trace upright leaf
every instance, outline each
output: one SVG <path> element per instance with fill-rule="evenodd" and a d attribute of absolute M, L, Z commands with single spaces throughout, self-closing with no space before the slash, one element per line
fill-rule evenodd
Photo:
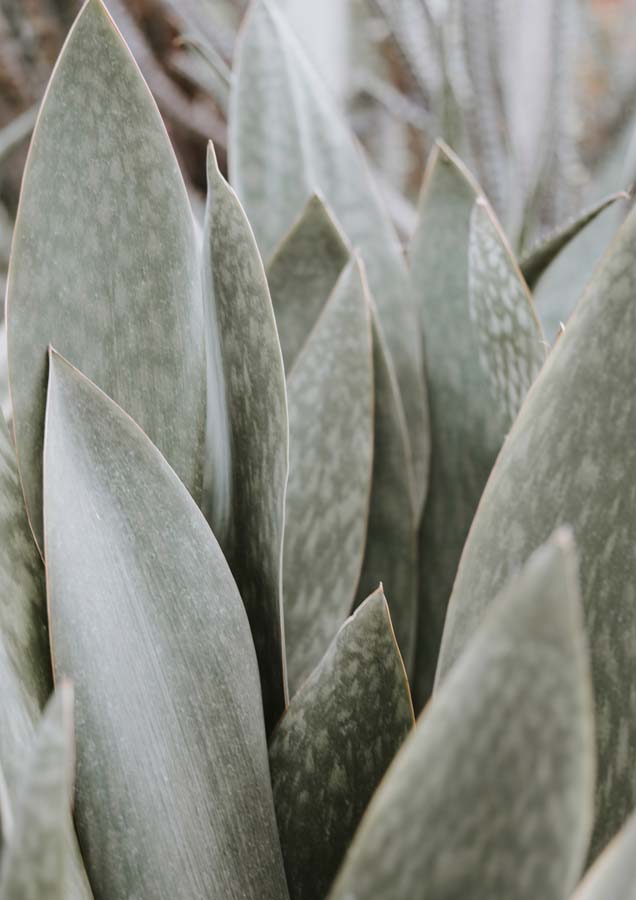
<path fill-rule="evenodd" d="M 267 267 L 267 275 L 286 371 L 290 372 L 294 361 L 324 306 L 350 256 L 348 247 L 340 231 L 320 197 L 312 195 L 304 208 L 301 216 L 279 244 Z"/>
<path fill-rule="evenodd" d="M 0 900 L 68 900 L 65 888 L 69 832 L 72 828 L 71 811 L 71 796 L 74 756 L 72 716 L 73 692 L 69 683 L 63 683 L 48 704 L 37 730 L 24 775 L 18 791 L 15 807 L 15 819 L 9 840 L 3 850 L 0 872 Z"/>
<path fill-rule="evenodd" d="M 371 484 L 373 447 L 373 379 L 370 310 L 359 262 L 353 260 L 345 270 L 288 377 L 290 440 L 290 468 L 287 494 L 283 570 L 288 671 L 292 695 L 319 661 L 352 608 L 364 553 Z"/>
<path fill-rule="evenodd" d="M 636 896 L 636 815 L 632 815 L 628 822 L 614 838 L 593 866 L 574 895 L 573 900 L 624 900 L 635 900 Z"/>
<path fill-rule="evenodd" d="M 416 328 L 416 317 L 399 240 L 385 211 L 358 145 L 281 13 L 269 0 L 257 0 L 250 10 L 237 47 L 230 107 L 229 158 L 231 179 L 251 221 L 263 256 L 267 257 L 291 225 L 298 211 L 317 189 L 335 213 L 353 247 L 358 248 L 367 267 L 370 287 L 378 309 L 398 378 L 412 446 L 419 513 L 426 491 L 430 440 L 420 340 Z"/>
<path fill-rule="evenodd" d="M 432 430 L 432 449 L 430 490 L 420 530 L 420 598 L 414 702 L 419 709 L 430 695 L 446 609 L 461 551 L 486 480 L 518 407 L 544 358 L 542 337 L 527 290 L 502 235 L 475 181 L 451 150 L 440 144 L 434 151 L 428 165 L 420 200 L 418 224 L 410 249 L 412 280 L 419 299 L 421 326 L 425 337 Z"/>
<path fill-rule="evenodd" d="M 205 407 L 205 354 L 196 234 L 186 191 L 159 113 L 137 67 L 100 0 L 87 0 L 66 41 L 43 101 L 26 166 L 10 264 L 7 293 L 9 367 L 19 468 L 31 523 L 40 546 L 42 537 L 42 449 L 46 379 L 46 347 L 53 343 L 115 399 L 140 423 L 196 498 L 200 499 Z"/>
<path fill-rule="evenodd" d="M 581 581 L 592 656 L 597 719 L 598 772 L 597 812 L 592 851 L 595 855 L 621 826 L 636 804 L 636 771 L 631 761 L 636 748 L 636 693 L 625 689 L 636 677 L 632 637 L 636 629 L 636 591 L 633 581 L 634 550 L 633 535 L 636 528 L 636 406 L 632 401 L 632 386 L 636 378 L 636 358 L 632 350 L 636 334 L 636 308 L 633 299 L 636 282 L 636 213 L 630 214 L 523 405 L 490 478 L 462 556 L 448 611 L 437 678 L 441 679 L 459 654 L 487 609 L 493 595 L 536 544 L 561 522 L 571 522 L 581 554 Z"/>
<path fill-rule="evenodd" d="M 211 354 L 218 359 L 209 380 L 217 374 L 225 392 L 217 408 L 208 404 L 208 434 L 223 431 L 222 417 L 227 416 L 227 433 L 229 465 L 229 515 L 227 527 L 214 528 L 246 607 L 258 658 L 267 728 L 270 732 L 285 708 L 287 691 L 284 657 L 281 569 L 285 496 L 288 465 L 288 427 L 285 377 L 270 295 L 258 249 L 240 203 L 220 173 L 211 143 L 208 152 L 208 199 L 205 223 L 205 248 L 204 281 Z M 214 527 L 220 520 L 213 501 L 208 518 Z M 215 456 L 205 462 L 215 465 Z M 210 384 L 209 397 L 214 395 Z"/>
<path fill-rule="evenodd" d="M 325 897 L 372 794 L 414 721 L 406 674 L 392 630 L 388 608 L 382 590 L 378 588 L 342 626 L 321 661 L 296 694 L 275 731 L 270 746 L 270 761 L 275 805 L 291 900 L 321 900 Z"/>
<path fill-rule="evenodd" d="M 78 776 L 76 822 L 89 874 L 98 896 L 116 900 L 133 897 L 209 897 L 284 900 L 287 895 L 271 791 L 257 661 L 244 608 L 225 559 L 202 514 L 172 469 L 134 422 L 122 410 L 54 352 L 50 359 L 44 466 L 44 515 L 51 630 L 56 676 L 72 675 L 76 685 Z"/>
<path fill-rule="evenodd" d="M 533 556 L 521 573 L 509 582 L 488 619 L 479 630 L 420 720 L 372 799 L 329 899 L 384 900 L 429 900 L 513 898 L 517 900 L 563 900 L 580 874 L 592 823 L 594 758 L 590 674 L 576 576 L 576 561 L 571 537 L 567 533 L 556 536 Z"/>

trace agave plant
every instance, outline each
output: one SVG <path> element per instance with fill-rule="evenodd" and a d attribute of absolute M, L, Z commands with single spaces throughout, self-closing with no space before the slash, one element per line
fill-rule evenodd
<path fill-rule="evenodd" d="M 614 197 L 558 229 L 519 264 L 481 187 L 451 148 L 437 144 L 424 176 L 416 226 L 406 260 L 360 148 L 278 9 L 265 0 L 252 4 L 237 47 L 230 98 L 230 188 L 208 146 L 208 198 L 202 226 L 195 221 L 173 151 L 147 86 L 101 0 L 87 0 L 66 41 L 42 104 L 26 165 L 9 266 L 6 316 L 11 430 L 0 417 L 0 900 L 174 898 L 317 900 L 543 898 L 555 900 L 634 897 L 634 725 L 633 450 L 636 407 L 631 400 L 635 213 L 627 220 L 560 341 L 550 350 L 536 318 L 530 287 L 552 259 Z"/>

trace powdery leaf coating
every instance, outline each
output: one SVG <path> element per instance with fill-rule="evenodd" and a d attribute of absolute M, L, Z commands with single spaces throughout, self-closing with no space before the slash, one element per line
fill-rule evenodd
<path fill-rule="evenodd" d="M 321 900 L 325 897 L 373 792 L 414 722 L 406 674 L 393 633 L 386 601 L 381 588 L 371 595 L 340 629 L 318 666 L 302 685 L 276 729 L 270 745 L 270 764 L 276 812 L 291 898 L 295 900 Z"/>
<path fill-rule="evenodd" d="M 387 588 L 392 621 L 407 673 L 412 673 L 415 650 L 417 620 L 417 545 L 415 511 L 413 507 L 412 472 L 407 433 L 398 386 L 377 316 L 373 310 L 372 318 L 374 381 L 374 435 L 372 483 L 365 553 L 357 592 L 356 605 L 362 602 L 380 581 Z"/>
<path fill-rule="evenodd" d="M 304 678 L 316 666 L 351 609 L 356 592 L 365 545 L 372 473 L 373 439 L 373 379 L 370 310 L 359 262 L 352 261 L 344 272 L 289 375 L 288 392 L 290 435 L 290 467 L 287 493 L 283 569 L 285 628 L 289 680 L 292 696 Z"/>
<path fill-rule="evenodd" d="M 631 400 L 636 368 L 633 346 L 636 329 L 636 264 L 635 260 L 636 214 L 627 219 L 526 399 L 489 480 L 462 556 L 448 611 L 437 676 L 440 681 L 461 652 L 488 607 L 494 594 L 534 547 L 562 522 L 571 523 L 580 549 L 582 589 L 592 656 L 596 709 L 598 761 L 597 814 L 591 853 L 595 856 L 620 827 L 636 805 L 636 769 L 632 763 L 636 745 L 636 692 L 625 688 L 634 681 L 634 634 L 636 630 L 636 589 L 634 584 L 636 509 L 636 406 Z"/>
<path fill-rule="evenodd" d="M 422 708 L 431 691 L 447 605 L 461 552 L 482 491 L 519 403 L 545 353 L 541 332 L 519 272 L 474 179 L 455 155 L 444 145 L 438 144 L 429 161 L 420 198 L 418 222 L 410 248 L 412 281 L 419 300 L 421 328 L 425 338 L 431 418 L 432 452 L 429 492 L 420 530 L 420 589 L 416 667 L 414 687 L 416 709 Z"/>
<path fill-rule="evenodd" d="M 577 881 L 583 862 L 592 822 L 594 767 L 592 700 L 589 667 L 576 578 L 576 559 L 571 539 L 566 532 L 539 550 L 504 590 L 492 612 L 425 711 L 370 803 L 329 900 L 485 900 L 499 898 L 563 900 Z"/>
<path fill-rule="evenodd" d="M 285 900 L 287 893 L 273 806 L 257 663 L 244 606 L 220 548 L 196 504 L 162 456 L 133 421 L 87 379 L 52 352 L 47 405 L 44 471 L 44 514 L 49 605 L 55 674 L 74 677 L 76 688 L 77 779 L 76 822 L 89 875 L 97 896 L 118 900 L 134 897 L 248 900 Z"/>
<path fill-rule="evenodd" d="M 288 457 L 288 425 L 285 376 L 272 305 L 262 263 L 250 226 L 235 194 L 220 174 L 211 144 L 208 155 L 208 200 L 205 223 L 206 273 L 204 279 L 209 316 L 215 316 L 228 422 L 230 478 L 228 487 L 230 506 L 228 528 L 217 535 L 235 579 L 247 611 L 258 658 L 267 729 L 269 733 L 285 708 L 287 694 L 284 655 L 281 566 Z M 220 430 L 219 417 L 210 417 L 210 428 Z"/>
<path fill-rule="evenodd" d="M 48 344 L 54 344 L 125 408 L 157 444 L 195 498 L 200 499 L 205 407 L 205 354 L 200 283 L 195 225 L 180 172 L 157 108 L 127 48 L 100 0 L 88 0 L 75 22 L 51 78 L 34 133 L 24 177 L 9 271 L 7 298 L 9 368 L 19 470 L 36 539 L 42 544 L 42 444 L 45 406 Z"/>
<path fill-rule="evenodd" d="M 587 874 L 572 900 L 636 900 L 636 814 L 632 816 L 610 843 Z"/>
<path fill-rule="evenodd" d="M 268 256 L 290 228 L 299 211 L 315 191 L 319 191 L 334 212 L 352 246 L 360 252 L 367 269 L 371 292 L 377 306 L 399 383 L 412 447 L 419 514 L 426 494 L 430 441 L 422 352 L 408 276 L 397 235 L 381 201 L 361 149 L 279 9 L 267 0 L 257 0 L 249 11 L 236 49 L 230 105 L 229 130 L 230 179 L 245 207 L 264 258 Z"/>
<path fill-rule="evenodd" d="M 10 837 L 3 849 L 0 877 L 0 900 L 66 900 L 65 875 L 70 832 L 72 828 L 71 811 L 72 774 L 74 757 L 72 719 L 73 691 L 68 683 L 60 686 L 47 706 L 37 729 L 18 791 L 14 811 L 14 822 Z"/>
<path fill-rule="evenodd" d="M 290 371 L 297 356 L 323 308 L 350 256 L 345 240 L 321 199 L 314 194 L 307 203 L 301 216 L 279 244 L 267 267 L 267 275 L 286 372 Z"/>

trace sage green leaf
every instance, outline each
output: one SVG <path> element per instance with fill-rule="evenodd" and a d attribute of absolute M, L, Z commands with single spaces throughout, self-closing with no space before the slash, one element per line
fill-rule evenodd
<path fill-rule="evenodd" d="M 280 10 L 267 0 L 257 0 L 249 11 L 237 45 L 230 102 L 229 135 L 230 179 L 246 209 L 263 256 L 268 257 L 289 229 L 302 206 L 318 190 L 333 211 L 352 245 L 359 250 L 367 268 L 370 288 L 378 309 L 399 382 L 412 448 L 419 513 L 426 493 L 430 440 L 421 344 L 416 327 L 417 321 L 402 250 L 361 151 L 318 74 L 311 65 Z"/>
<path fill-rule="evenodd" d="M 8 422 L 12 419 L 8 372 L 8 365 L 6 339 L 6 323 L 1 321 L 0 326 L 0 410 L 4 422 Z"/>
<path fill-rule="evenodd" d="M 32 133 L 35 123 L 38 109 L 37 104 L 17 116 L 0 130 L 0 166 L 4 165 L 6 161 L 27 139 Z"/>
<path fill-rule="evenodd" d="M 9 367 L 19 468 L 33 531 L 41 547 L 42 449 L 48 344 L 54 344 L 127 410 L 158 446 L 196 499 L 200 499 L 205 409 L 205 353 L 196 228 L 178 166 L 157 109 L 137 67 L 100 0 L 87 0 L 65 43 L 43 101 L 26 166 L 10 264 L 7 293 Z"/>
<path fill-rule="evenodd" d="M 449 900 L 453 898 L 527 900 L 563 900 L 579 878 L 592 823 L 594 764 L 592 699 L 589 666 L 576 573 L 576 556 L 569 531 L 560 533 L 533 555 L 522 571 L 507 584 L 493 610 L 439 690 L 385 776 L 362 821 L 329 900 L 420 900 Z"/>
<path fill-rule="evenodd" d="M 632 213 L 621 229 L 525 401 L 488 482 L 463 553 L 448 611 L 437 678 L 442 679 L 472 634 L 498 588 L 534 547 L 561 522 L 571 522 L 581 554 L 581 579 L 592 657 L 598 728 L 598 767 L 597 814 L 592 849 L 594 856 L 617 831 L 636 805 L 636 770 L 631 762 L 636 748 L 636 695 L 625 688 L 634 678 L 633 634 L 636 629 L 636 594 L 633 581 L 636 465 L 636 406 L 632 401 L 632 386 L 636 378 L 633 344 L 636 334 L 636 309 L 633 299 L 636 282 L 636 214 Z"/>
<path fill-rule="evenodd" d="M 420 531 L 420 592 L 416 668 L 414 685 L 416 710 L 422 707 L 430 694 L 447 605 L 461 551 L 485 483 L 517 409 L 546 355 L 542 337 L 526 288 L 493 215 L 472 176 L 450 149 L 441 143 L 433 151 L 424 180 L 419 207 L 418 223 L 410 249 L 412 281 L 419 298 L 421 326 L 425 337 L 431 417 L 432 450 L 430 488 Z"/>
<path fill-rule="evenodd" d="M 585 878 L 574 896 L 573 900 L 632 900 L 636 899 L 636 814 L 632 816 L 600 856 Z"/>
<path fill-rule="evenodd" d="M 415 511 L 413 506 L 412 469 L 405 420 L 395 375 L 375 311 L 372 316 L 374 380 L 374 438 L 372 483 L 365 553 L 357 593 L 357 603 L 361 603 L 377 583 L 383 582 L 388 590 L 392 621 L 407 673 L 411 674 L 414 660 L 417 619 L 417 545 Z"/>
<path fill-rule="evenodd" d="M 230 471 L 228 487 L 230 509 L 228 527 L 215 532 L 229 564 L 246 608 L 259 664 L 266 724 L 269 733 L 286 707 L 287 688 L 285 671 L 281 575 L 285 497 L 288 468 L 288 420 L 284 369 L 271 300 L 261 259 L 250 227 L 237 197 L 220 173 L 211 143 L 208 152 L 208 199 L 205 223 L 206 254 L 204 280 L 209 328 L 216 332 L 219 352 L 213 374 L 217 374 L 226 391 L 218 406 L 208 405 L 208 428 L 213 437 L 221 430 L 221 416 L 227 416 Z M 213 506 L 209 520 L 214 527 L 219 518 Z"/>
<path fill-rule="evenodd" d="M 320 663 L 302 685 L 276 729 L 270 744 L 270 763 L 276 811 L 291 898 L 295 900 L 321 900 L 325 897 L 373 792 L 414 722 L 407 678 L 393 633 L 386 601 L 381 587 L 343 624 Z"/>
<path fill-rule="evenodd" d="M 353 606 L 364 553 L 372 476 L 373 436 L 373 378 L 370 309 L 359 261 L 353 260 L 345 269 L 288 377 L 288 392 L 290 439 L 290 466 L 287 492 L 283 568 L 285 627 L 289 681 L 291 695 L 319 661 Z"/>
<path fill-rule="evenodd" d="M 631 199 L 629 193 L 621 191 L 605 197 L 553 231 L 533 247 L 520 261 L 520 267 L 526 282 L 533 289 L 545 271 L 559 254 L 586 226 L 592 222 L 603 212 L 618 201 Z"/>
<path fill-rule="evenodd" d="M 56 677 L 75 677 L 78 763 L 76 822 L 87 868 L 97 896 L 117 900 L 133 897 L 207 897 L 284 900 L 287 894 L 271 791 L 257 661 L 243 604 L 225 559 L 202 514 L 170 466 L 133 421 L 89 381 L 54 352 L 50 356 L 44 464 L 44 516 L 51 633 Z"/>
<path fill-rule="evenodd" d="M 286 371 L 290 371 L 294 361 L 323 308 L 350 256 L 349 249 L 339 229 L 319 196 L 312 195 L 299 218 L 278 246 L 267 267 L 267 277 Z"/>
<path fill-rule="evenodd" d="M 0 872 L 0 900 L 67 900 L 65 889 L 69 833 L 72 829 L 71 810 L 71 798 L 74 758 L 72 714 L 73 692 L 69 683 L 62 683 L 47 706 L 35 735 L 34 742 L 17 796 L 11 836 L 3 850 Z"/>

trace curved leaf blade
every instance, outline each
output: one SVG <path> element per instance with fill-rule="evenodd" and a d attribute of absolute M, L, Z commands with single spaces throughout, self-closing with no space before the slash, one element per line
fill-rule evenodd
<path fill-rule="evenodd" d="M 272 736 L 269 752 L 274 798 L 291 900 L 321 900 L 325 897 L 372 794 L 413 724 L 413 713 L 406 675 L 392 629 L 386 601 L 381 587 L 342 625 L 323 658 L 294 697 Z"/>
<path fill-rule="evenodd" d="M 607 847 L 587 874 L 572 900 L 607 900 L 612 897 L 618 900 L 634 900 L 636 896 L 636 816 L 632 816 Z"/>
<path fill-rule="evenodd" d="M 632 634 L 636 628 L 636 607 L 632 575 L 634 516 L 633 486 L 636 481 L 636 452 L 632 438 L 636 427 L 636 409 L 630 389 L 636 378 L 633 349 L 636 332 L 636 310 L 634 306 L 636 214 L 630 214 L 527 397 L 488 482 L 462 556 L 448 610 L 437 676 L 440 682 L 484 615 L 494 593 L 533 547 L 564 521 L 572 524 L 581 555 L 581 581 L 593 662 L 594 686 L 599 726 L 597 737 L 598 763 L 597 815 L 591 854 L 596 855 L 636 806 L 636 774 L 630 760 L 636 744 L 636 698 L 623 689 L 633 678 Z"/>
<path fill-rule="evenodd" d="M 392 765 L 369 806 L 329 899 L 384 900 L 388 895 L 394 900 L 440 900 L 455 897 L 487 900 L 496 897 L 560 899 L 567 895 L 580 874 L 592 822 L 594 768 L 592 699 L 588 659 L 576 575 L 576 560 L 571 537 L 565 532 L 540 549 L 503 591 L 493 610 L 432 701 Z"/>
<path fill-rule="evenodd" d="M 373 445 L 373 381 L 370 310 L 359 262 L 352 261 L 344 272 L 289 375 L 288 392 L 290 435 L 290 467 L 287 493 L 283 567 L 285 626 L 290 691 L 293 695 L 305 676 L 316 666 L 351 609 L 355 596 L 364 552 L 371 486 Z"/>
<path fill-rule="evenodd" d="M 55 344 L 139 422 L 164 454 L 196 499 L 200 499 L 205 407 L 205 355 L 196 232 L 183 181 L 158 110 L 133 59 L 100 0 L 87 0 L 65 43 L 42 104 L 25 171 L 8 277 L 7 300 L 9 367 L 19 468 L 31 523 L 39 545 L 42 539 L 41 493 L 47 345 Z"/>
<path fill-rule="evenodd" d="M 208 200 L 205 223 L 206 270 L 204 278 L 209 326 L 217 331 L 218 367 L 225 393 L 220 414 L 212 414 L 208 408 L 208 428 L 215 432 L 222 431 L 221 418 L 227 416 L 227 440 L 229 444 L 229 516 L 227 528 L 214 529 L 232 571 L 248 615 L 258 658 L 267 730 L 271 730 L 286 706 L 287 690 L 285 669 L 281 574 L 286 483 L 288 471 L 288 424 L 285 376 L 272 305 L 264 271 L 252 232 L 238 199 L 220 173 L 211 143 L 208 152 Z M 214 528 L 220 517 L 213 504 L 207 515 Z"/>
<path fill-rule="evenodd" d="M 51 632 L 56 676 L 75 676 L 78 764 L 76 822 L 89 874 L 98 895 L 120 900 L 130 897 L 220 896 L 283 900 L 287 894 L 273 807 L 257 663 L 245 610 L 225 559 L 204 518 L 173 470 L 134 422 L 89 381 L 54 352 L 50 356 L 44 467 L 44 515 Z"/>

